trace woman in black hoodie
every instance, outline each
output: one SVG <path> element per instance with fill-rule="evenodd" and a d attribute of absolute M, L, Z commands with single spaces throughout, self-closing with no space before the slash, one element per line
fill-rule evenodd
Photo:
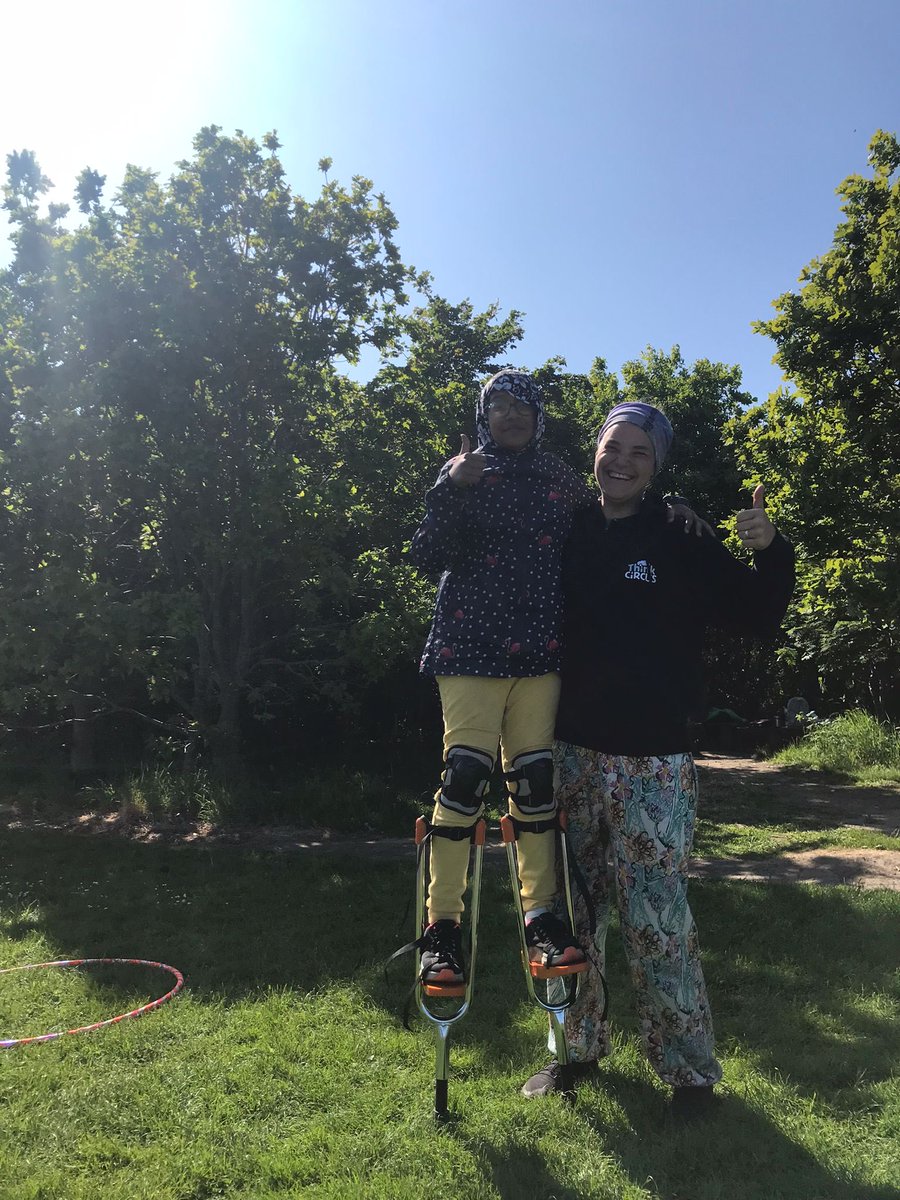
<path fill-rule="evenodd" d="M 616 897 L 646 1053 L 661 1079 L 674 1088 L 674 1114 L 688 1118 L 708 1110 L 720 1075 L 696 932 L 687 899 L 687 873 L 697 803 L 697 780 L 686 722 L 700 700 L 703 639 L 709 625 L 725 626 L 759 638 L 775 634 L 789 602 L 794 582 L 793 550 L 766 517 L 762 484 L 754 492 L 753 507 L 738 514 L 737 527 L 744 546 L 753 551 L 753 567 L 737 559 L 716 538 L 688 538 L 666 518 L 666 510 L 643 495 L 671 445 L 672 429 L 663 413 L 649 405 L 636 403 L 614 407 L 599 434 L 595 463 L 600 501 L 576 514 L 563 559 L 562 684 L 554 750 L 558 804 L 567 811 L 574 851 L 589 881 L 599 919 L 595 941 L 601 969 L 609 914 L 608 853 L 611 849 L 616 873 Z M 590 972 L 566 1021 L 577 1074 L 588 1073 L 610 1050 L 598 978 Z M 524 1084 L 527 1097 L 560 1090 L 560 1072 L 553 1062 Z"/>

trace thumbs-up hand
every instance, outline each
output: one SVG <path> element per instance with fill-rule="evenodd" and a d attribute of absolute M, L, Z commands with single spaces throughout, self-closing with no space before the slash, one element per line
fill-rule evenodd
<path fill-rule="evenodd" d="M 461 445 L 459 453 L 451 462 L 449 477 L 454 486 L 465 487 L 475 486 L 481 482 L 486 461 L 480 448 L 470 451 L 470 440 L 464 433 L 461 437 Z"/>
<path fill-rule="evenodd" d="M 775 536 L 776 530 L 765 511 L 765 485 L 761 483 L 754 489 L 751 508 L 742 510 L 737 515 L 737 531 L 742 544 L 754 550 L 762 550 L 768 548 Z"/>

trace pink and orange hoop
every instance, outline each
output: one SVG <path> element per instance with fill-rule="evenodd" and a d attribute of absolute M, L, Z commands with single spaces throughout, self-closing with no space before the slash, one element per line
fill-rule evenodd
<path fill-rule="evenodd" d="M 166 994 L 138 1008 L 111 1018 L 76 1028 L 29 1037 L 0 1040 L 0 1049 L 55 1040 L 65 1036 L 92 1031 L 138 1017 L 159 1007 L 176 996 L 184 986 L 184 977 L 178 969 L 166 964 L 147 960 L 127 958 L 86 958 L 70 960 L 60 960 L 0 969 L 0 975 L 29 970 L 56 967 L 73 967 L 100 964 L 122 964 L 146 966 L 163 970 L 175 977 L 176 983 Z"/>

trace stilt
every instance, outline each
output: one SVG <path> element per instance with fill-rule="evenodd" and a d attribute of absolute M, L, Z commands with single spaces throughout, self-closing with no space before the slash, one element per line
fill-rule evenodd
<path fill-rule="evenodd" d="M 556 1047 L 556 1059 L 560 1066 L 563 1085 L 562 1094 L 571 1103 L 575 1098 L 574 1082 L 570 1069 L 570 1058 L 565 1029 L 565 1014 L 576 998 L 580 979 L 588 968 L 588 961 L 555 967 L 550 967 L 531 961 L 525 935 L 525 914 L 522 903 L 518 867 L 517 843 L 519 836 L 527 836 L 533 832 L 547 832 L 548 822 L 536 823 L 533 831 L 527 823 L 515 820 L 507 814 L 500 822 L 503 841 L 506 847 L 512 888 L 519 930 L 521 954 L 528 993 L 535 1002 L 548 1013 Z M 564 897 L 570 930 L 574 931 L 574 911 L 571 888 L 567 840 L 565 836 L 565 813 L 559 811 L 552 821 L 557 843 Z"/>
<path fill-rule="evenodd" d="M 473 859 L 468 905 L 470 942 L 465 982 L 456 985 L 442 986 L 425 983 L 421 978 L 420 954 L 416 955 L 416 1000 L 419 1011 L 433 1025 L 435 1032 L 435 1069 L 434 1116 L 439 1122 L 449 1119 L 448 1090 L 450 1055 L 450 1030 L 469 1010 L 474 983 L 477 952 L 477 935 L 480 906 L 483 856 L 486 822 L 480 818 L 474 825 L 470 836 Z M 430 839 L 441 834 L 438 828 L 420 817 L 416 824 L 416 842 L 419 849 L 416 885 L 416 921 L 417 937 L 421 937 L 427 925 L 426 900 L 428 887 L 430 856 Z M 437 1012 L 439 1006 L 452 1011 Z"/>

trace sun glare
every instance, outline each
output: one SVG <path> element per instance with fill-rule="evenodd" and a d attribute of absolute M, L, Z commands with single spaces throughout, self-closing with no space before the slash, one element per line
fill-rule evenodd
<path fill-rule="evenodd" d="M 234 27 L 229 19 L 231 4 L 197 0 L 155 0 L 152 5 L 125 4 L 111 0 L 92 0 L 86 3 L 45 3 L 38 7 L 8 6 L 0 20 L 3 62 L 0 80 L 0 170 L 5 169 L 5 156 L 14 150 L 33 149 L 43 170 L 55 184 L 52 200 L 71 201 L 76 175 L 87 165 L 108 176 L 110 185 L 117 186 L 127 161 L 166 172 L 177 157 L 189 153 L 189 138 L 197 128 L 217 118 L 208 108 L 212 82 L 224 72 L 224 42 Z"/>

